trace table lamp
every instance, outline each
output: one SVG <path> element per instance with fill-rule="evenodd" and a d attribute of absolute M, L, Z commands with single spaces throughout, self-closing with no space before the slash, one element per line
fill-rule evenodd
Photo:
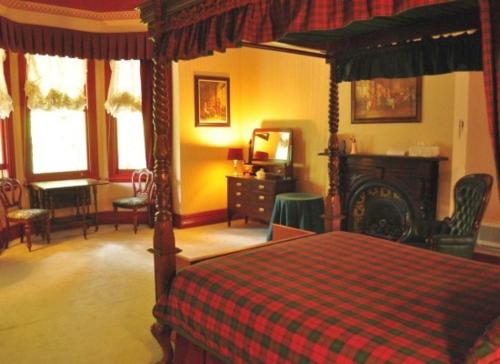
<path fill-rule="evenodd" d="M 238 165 L 238 161 L 243 160 L 243 149 L 241 148 L 228 148 L 227 160 L 233 160 L 233 164 L 234 168 L 233 175 L 236 176 L 238 175 L 237 167 Z"/>

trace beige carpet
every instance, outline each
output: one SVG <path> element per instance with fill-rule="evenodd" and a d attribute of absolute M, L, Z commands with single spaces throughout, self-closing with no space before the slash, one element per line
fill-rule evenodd
<path fill-rule="evenodd" d="M 153 231 L 142 225 L 136 235 L 132 234 L 131 226 L 123 225 L 117 233 L 110 226 L 103 226 L 98 233 L 89 233 L 89 240 L 83 240 L 80 229 L 54 233 L 51 245 L 42 244 L 39 237 L 34 239 L 33 251 L 29 253 L 25 245 L 16 241 L 0 255 L 0 363 L 24 363 L 154 363 L 161 358 L 160 349 L 149 333 L 149 327 L 153 321 L 151 311 L 154 301 L 153 268 L 151 255 L 145 250 L 151 246 Z M 223 224 L 176 231 L 177 245 L 189 256 L 205 255 L 214 251 L 254 244 L 265 240 L 265 230 L 261 225 L 245 226 L 237 220 L 230 229 Z"/>

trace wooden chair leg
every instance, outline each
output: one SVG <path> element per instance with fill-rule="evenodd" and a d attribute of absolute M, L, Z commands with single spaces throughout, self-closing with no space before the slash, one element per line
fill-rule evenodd
<path fill-rule="evenodd" d="M 113 213 L 115 224 L 114 223 L 115 227 L 115 231 L 118 230 L 118 208 L 115 206 L 113 206 Z"/>
<path fill-rule="evenodd" d="M 28 249 L 31 253 L 32 242 L 31 244 L 31 223 L 28 221 L 24 223 L 24 232 L 26 236 Z"/>
<path fill-rule="evenodd" d="M 47 243 L 50 243 L 51 224 L 51 220 L 50 217 L 47 217 L 45 224 L 45 234 Z"/>
<path fill-rule="evenodd" d="M 135 207 L 133 210 L 133 218 L 134 230 L 134 234 L 138 233 L 137 232 L 138 218 L 137 210 Z"/>
<path fill-rule="evenodd" d="M 6 226 L 4 230 L 3 237 L 4 240 L 3 245 L 3 249 L 7 249 L 9 244 L 10 232 L 10 225 L 8 219 L 6 222 Z"/>

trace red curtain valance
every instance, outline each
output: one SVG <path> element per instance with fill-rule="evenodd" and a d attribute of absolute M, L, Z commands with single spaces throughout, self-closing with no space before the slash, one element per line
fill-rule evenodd
<path fill-rule="evenodd" d="M 146 32 L 126 33 L 95 33 L 50 27 L 17 23 L 0 16 L 0 47 L 22 53 L 42 54 L 94 59 L 152 59 L 153 47 Z"/>

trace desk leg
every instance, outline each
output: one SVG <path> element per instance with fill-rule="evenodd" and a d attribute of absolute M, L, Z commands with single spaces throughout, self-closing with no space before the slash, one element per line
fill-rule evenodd
<path fill-rule="evenodd" d="M 94 200 L 94 218 L 95 232 L 97 232 L 99 228 L 98 219 L 98 209 L 97 190 L 97 186 L 93 185 L 92 188 L 92 192 Z"/>
<path fill-rule="evenodd" d="M 80 206 L 82 209 L 81 211 L 82 225 L 84 239 L 87 239 L 87 210 L 85 207 L 85 203 L 86 203 L 85 199 L 86 191 L 84 190 L 80 190 L 77 195 L 76 204 L 77 211 L 80 211 Z"/>

